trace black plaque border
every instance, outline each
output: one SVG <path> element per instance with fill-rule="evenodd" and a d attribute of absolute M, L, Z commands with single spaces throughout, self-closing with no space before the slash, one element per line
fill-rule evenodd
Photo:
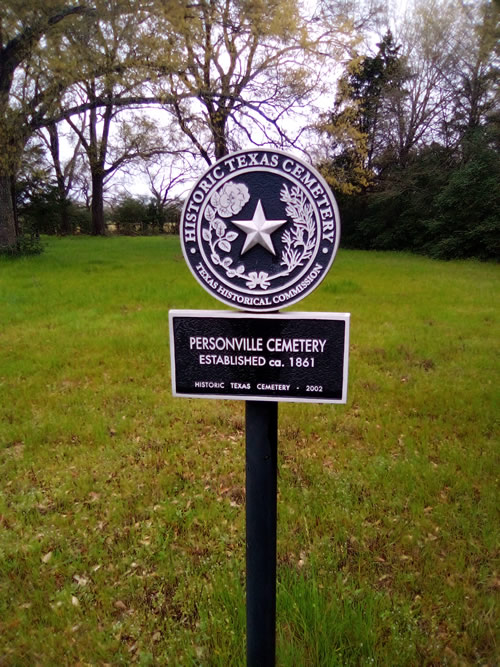
<path fill-rule="evenodd" d="M 172 393 L 173 397 L 191 398 L 239 400 L 306 403 L 343 404 L 347 402 L 348 367 L 349 359 L 350 313 L 316 312 L 266 313 L 261 313 L 203 310 L 188 310 L 174 309 L 169 311 L 169 325 Z M 341 320 L 345 322 L 345 330 L 343 364 L 342 398 L 338 399 L 315 397 L 294 397 L 270 395 L 239 394 L 221 394 L 181 393 L 176 391 L 176 370 L 174 329 L 173 320 L 177 317 L 204 318 L 253 319 L 257 321 L 265 319 L 284 320 Z"/>

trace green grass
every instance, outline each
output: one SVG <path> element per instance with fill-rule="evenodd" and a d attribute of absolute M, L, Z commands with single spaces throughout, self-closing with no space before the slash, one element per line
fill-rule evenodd
<path fill-rule="evenodd" d="M 50 239 L 45 254 L 23 260 L 0 260 L 0 665 L 142 664 L 242 665 L 245 654 L 244 563 L 244 403 L 171 398 L 167 317 L 169 308 L 221 308 L 194 280 L 186 267 L 176 238 Z M 278 665 L 493 665 L 498 663 L 498 429 L 498 266 L 470 261 L 444 263 L 404 254 L 341 251 L 325 283 L 295 309 L 352 312 L 349 397 L 347 406 L 280 404 L 277 651 Z"/>

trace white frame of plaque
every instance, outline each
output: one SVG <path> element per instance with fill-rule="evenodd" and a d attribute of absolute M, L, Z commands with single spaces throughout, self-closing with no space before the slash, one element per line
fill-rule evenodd
<path fill-rule="evenodd" d="M 179 397 L 196 399 L 201 398 L 208 399 L 280 402 L 346 404 L 347 400 L 348 368 L 349 359 L 350 313 L 314 312 L 265 313 L 219 310 L 193 310 L 171 309 L 169 313 L 169 326 L 172 392 L 173 397 Z M 248 395 L 198 394 L 180 393 L 176 391 L 175 339 L 174 341 L 173 321 L 174 317 L 244 319 L 253 319 L 257 320 L 272 319 L 276 320 L 283 319 L 341 320 L 345 322 L 344 354 L 343 361 L 342 399 L 324 399 L 320 397 L 292 397 L 268 395 Z"/>

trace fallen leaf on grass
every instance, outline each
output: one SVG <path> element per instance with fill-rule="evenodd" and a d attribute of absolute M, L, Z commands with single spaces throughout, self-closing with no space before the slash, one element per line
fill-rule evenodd
<path fill-rule="evenodd" d="M 41 561 L 45 564 L 46 564 L 51 560 L 53 553 L 54 552 L 50 551 L 41 557 Z"/>
<path fill-rule="evenodd" d="M 114 606 L 115 608 L 123 611 L 127 609 L 127 608 L 124 602 L 120 600 L 118 600 L 114 602 Z"/>

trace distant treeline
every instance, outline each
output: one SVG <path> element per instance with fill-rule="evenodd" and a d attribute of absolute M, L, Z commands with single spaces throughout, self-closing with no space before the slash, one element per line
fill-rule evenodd
<path fill-rule="evenodd" d="M 406 165 L 392 165 L 375 178 L 371 185 L 354 194 L 336 193 L 341 215 L 342 246 L 361 249 L 412 251 L 443 259 L 463 258 L 496 259 L 500 256 L 500 161 L 494 139 L 487 130 L 478 129 L 454 150 L 435 143 L 411 155 Z M 178 233 L 182 201 L 175 199 L 163 205 L 151 197 L 125 196 L 114 205 L 104 208 L 107 234 L 142 235 Z M 57 191 L 49 188 L 25 199 L 19 198 L 19 214 L 25 227 L 37 234 L 61 234 L 62 207 L 69 234 L 92 234 L 91 210 L 78 202 L 58 200 Z"/>
<path fill-rule="evenodd" d="M 148 196 L 125 196 L 113 205 L 104 207 L 104 222 L 107 234 L 133 235 L 178 234 L 182 203 L 178 198 L 164 203 Z M 66 199 L 60 200 L 56 189 L 50 188 L 18 204 L 19 214 L 25 229 L 29 229 L 33 235 L 92 234 L 92 218 L 90 208 L 78 202 Z M 62 219 L 66 221 L 62 230 Z"/>

